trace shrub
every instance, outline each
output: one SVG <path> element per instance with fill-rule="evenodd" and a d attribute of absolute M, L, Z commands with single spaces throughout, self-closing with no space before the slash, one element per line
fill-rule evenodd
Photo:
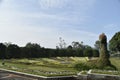
<path fill-rule="evenodd" d="M 90 68 L 91 67 L 84 63 L 79 63 L 75 65 L 75 69 L 80 70 L 78 71 L 85 70 L 89 70 Z"/>
<path fill-rule="evenodd" d="M 109 54 L 107 48 L 107 36 L 103 33 L 99 36 L 100 44 L 100 52 L 99 63 L 98 61 L 99 65 L 100 66 L 102 67 L 109 66 L 111 65 L 109 58 Z"/>
<path fill-rule="evenodd" d="M 115 68 L 110 66 L 107 66 L 102 69 L 106 70 L 115 70 Z"/>

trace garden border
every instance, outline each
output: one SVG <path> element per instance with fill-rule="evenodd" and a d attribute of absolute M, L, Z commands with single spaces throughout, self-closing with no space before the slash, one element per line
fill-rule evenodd
<path fill-rule="evenodd" d="M 91 73 L 91 70 L 88 71 L 88 74 L 84 75 L 80 74 L 75 76 L 63 76 L 49 77 L 42 76 L 30 74 L 25 73 L 21 72 L 14 71 L 0 68 L 1 71 L 3 71 L 17 75 L 30 78 L 38 80 L 84 80 L 82 79 L 87 80 L 120 80 L 120 76 L 119 75 L 115 75 L 103 74 L 95 73 Z"/>
<path fill-rule="evenodd" d="M 48 77 L 36 75 L 26 73 L 14 71 L 0 68 L 1 71 L 3 71 L 17 75 L 21 76 L 35 79 L 40 80 L 76 80 L 77 76 L 60 76 L 52 77 Z"/>

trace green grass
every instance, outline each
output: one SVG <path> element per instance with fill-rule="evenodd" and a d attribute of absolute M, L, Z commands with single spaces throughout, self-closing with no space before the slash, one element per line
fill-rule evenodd
<path fill-rule="evenodd" d="M 5 60 L 5 65 L 3 66 L 1 65 L 0 67 L 2 68 L 18 71 L 28 73 L 37 75 L 46 76 L 61 76 L 65 75 L 63 76 L 68 75 L 75 75 L 79 72 L 74 68 L 74 65 L 78 62 L 83 62 L 87 61 L 87 58 L 70 57 L 57 57 L 55 58 L 46 58 L 30 59 L 15 59 Z M 1 62 L 3 61 L 0 61 L 0 64 L 2 64 Z"/>
<path fill-rule="evenodd" d="M 86 57 L 55 57 L 53 58 L 43 58 L 27 59 L 15 59 L 5 60 L 5 65 L 2 65 L 2 60 L 0 60 L 0 68 L 2 68 L 16 71 L 28 73 L 42 76 L 63 76 L 72 75 L 76 75 L 79 71 L 74 68 L 76 64 L 82 62 L 82 63 L 86 63 L 89 59 Z M 112 58 L 110 59 L 112 63 L 112 64 L 116 66 L 119 71 L 120 71 L 120 59 L 116 58 Z"/>
<path fill-rule="evenodd" d="M 110 58 L 111 63 L 115 66 L 116 66 L 116 67 L 120 72 L 120 58 L 118 58 L 112 57 L 114 58 Z"/>
<path fill-rule="evenodd" d="M 115 75 L 120 75 L 120 58 L 116 57 L 111 57 L 110 60 L 112 64 L 113 65 L 118 69 L 116 71 L 112 70 L 95 70 L 97 69 L 92 70 L 92 73 L 104 74 Z"/>

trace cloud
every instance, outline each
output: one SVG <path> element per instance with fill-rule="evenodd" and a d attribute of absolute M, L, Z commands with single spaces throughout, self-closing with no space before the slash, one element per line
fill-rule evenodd
<path fill-rule="evenodd" d="M 19 45 L 24 45 L 28 42 L 34 42 L 39 43 L 43 46 L 48 47 L 53 47 L 55 48 L 57 42 L 59 41 L 58 38 L 61 37 L 65 38 L 66 42 L 72 43 L 70 42 L 75 41 L 77 41 L 82 40 L 80 41 L 85 41 L 86 45 L 87 43 L 91 44 L 92 40 L 96 38 L 96 34 L 81 29 L 81 25 L 85 23 L 89 17 L 89 15 L 87 15 L 86 10 L 88 10 L 88 8 L 92 7 L 93 3 L 94 5 L 94 0 L 75 0 L 77 1 L 69 0 L 39 0 L 39 2 L 41 6 L 42 7 L 38 9 L 37 2 L 37 0 L 34 1 L 36 1 L 36 5 L 27 5 L 25 6 L 26 10 L 25 12 L 23 7 L 21 7 L 22 5 L 18 4 L 20 0 L 16 3 L 15 0 L 5 0 L 1 8 L 0 9 L 0 32 L 1 32 L 0 36 L 2 37 L 1 41 L 6 42 L 10 41 L 11 42 L 16 43 Z M 36 7 L 33 9 L 37 9 L 38 10 L 34 11 L 30 8 L 32 7 Z M 33 0 L 29 1 L 31 2 Z M 79 27 L 80 29 L 77 29 Z M 23 4 L 24 5 L 27 3 Z M 57 8 L 62 8 L 60 9 Z M 30 0 L 26 0 L 28 1 Z M 58 9 L 55 9 L 56 8 Z"/>
<path fill-rule="evenodd" d="M 3 10 L 3 15 L 6 15 L 4 16 L 3 17 L 6 21 L 7 20 L 12 19 L 13 23 L 15 20 L 15 22 L 17 21 L 21 23 L 25 24 L 25 22 L 27 23 L 31 23 L 31 20 L 33 24 L 35 21 L 35 25 L 37 21 L 41 22 L 42 21 L 44 23 L 43 21 L 47 21 L 54 24 L 57 23 L 57 25 L 61 24 L 66 25 L 70 24 L 71 25 L 78 25 L 87 21 L 89 17 L 84 10 L 85 10 L 87 6 L 88 7 L 90 8 L 91 4 L 95 4 L 94 3 L 95 0 L 90 0 L 92 1 L 86 0 L 75 0 L 77 1 L 69 0 L 37 0 L 39 1 L 41 5 L 52 7 L 57 7 L 62 6 L 64 5 L 63 9 L 59 13 L 59 9 L 56 11 L 57 10 L 51 11 L 49 9 L 46 11 L 42 11 L 42 9 L 39 13 L 39 11 L 35 12 L 31 11 L 32 12 L 22 11 L 18 11 L 18 9 L 16 9 L 21 7 L 18 7 L 18 5 L 21 6 L 23 5 L 16 4 L 19 2 L 15 3 L 13 2 L 16 0 L 12 0 L 12 2 L 9 1 L 11 0 L 5 0 L 5 2 L 4 6 L 5 10 Z M 6 16 L 10 19 L 8 19 L 4 18 Z M 27 6 L 30 7 L 30 5 Z M 34 4 L 33 6 L 35 6 Z M 19 10 L 21 10 L 20 8 Z M 51 12 L 53 13 L 50 13 Z"/>
<path fill-rule="evenodd" d="M 55 8 L 55 7 L 59 8 L 63 7 L 66 3 L 67 0 L 39 0 L 39 1 L 41 8 Z"/>
<path fill-rule="evenodd" d="M 109 30 L 118 29 L 120 27 L 118 25 L 114 24 L 108 24 L 102 28 L 105 28 L 103 29 Z"/>
<path fill-rule="evenodd" d="M 28 42 L 31 42 L 40 43 L 42 46 L 47 47 L 45 46 L 50 47 L 55 47 L 55 45 L 54 45 L 56 41 L 57 37 L 58 36 L 54 34 L 55 30 L 54 28 L 47 27 L 47 28 L 42 26 L 42 27 L 27 26 L 19 25 L 20 26 L 16 25 L 0 25 L 0 30 L 1 34 L 0 35 L 2 38 L 0 41 L 5 42 L 12 42 L 18 44 L 18 45 L 23 46 Z M 48 44 L 51 45 L 53 46 L 48 46 Z M 53 37 L 54 35 L 54 39 Z M 54 44 L 51 44 L 52 43 Z"/>
<path fill-rule="evenodd" d="M 38 0 L 41 7 L 41 8 L 45 8 L 43 9 L 48 8 L 62 8 L 67 7 L 67 9 L 74 7 L 72 8 L 77 7 L 79 6 L 80 9 L 85 8 L 89 8 L 89 6 L 93 5 L 95 2 L 95 0 L 74 0 L 76 1 L 70 0 Z"/>

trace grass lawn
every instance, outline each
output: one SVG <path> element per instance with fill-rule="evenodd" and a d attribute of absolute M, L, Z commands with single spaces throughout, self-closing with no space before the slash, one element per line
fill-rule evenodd
<path fill-rule="evenodd" d="M 89 59 L 86 57 L 82 58 L 76 57 L 57 57 L 55 58 L 46 58 L 30 59 L 15 59 L 5 60 L 5 65 L 3 66 L 4 65 L 0 65 L 1 69 L 2 68 L 18 71 L 28 73 L 37 75 L 46 76 L 61 76 L 65 75 L 63 76 L 70 75 L 76 75 L 78 72 L 74 67 L 75 64 L 79 62 L 85 62 Z M 2 60 L 1 59 L 0 64 L 2 64 Z"/>
<path fill-rule="evenodd" d="M 104 74 L 115 75 L 120 75 L 120 58 L 116 57 L 111 57 L 110 60 L 112 64 L 112 65 L 116 66 L 117 70 L 118 71 L 105 70 L 95 70 L 97 69 L 92 70 L 92 73 Z"/>
<path fill-rule="evenodd" d="M 116 57 L 118 58 L 112 57 L 114 58 L 110 58 L 111 63 L 115 66 L 116 66 L 116 67 L 120 72 L 120 58 Z"/>
<path fill-rule="evenodd" d="M 80 71 L 78 71 L 74 68 L 75 64 L 82 62 L 84 63 L 88 61 L 89 59 L 86 57 L 57 57 L 53 58 L 45 58 L 29 59 L 15 59 L 5 60 L 5 65 L 3 66 L 2 64 L 2 60 L 0 60 L 0 68 L 2 68 L 11 70 L 23 72 L 37 75 L 44 76 L 64 76 L 71 75 L 75 75 Z M 116 66 L 120 72 L 120 59 L 116 58 L 112 58 L 110 59 L 112 64 Z"/>

